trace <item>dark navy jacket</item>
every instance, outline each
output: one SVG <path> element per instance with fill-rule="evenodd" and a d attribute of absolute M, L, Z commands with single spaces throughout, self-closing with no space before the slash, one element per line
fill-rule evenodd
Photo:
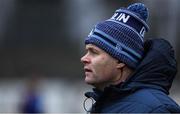
<path fill-rule="evenodd" d="M 168 113 L 179 112 L 180 114 L 180 106 L 173 101 L 170 97 L 168 97 L 170 87 L 171 87 L 172 83 L 177 71 L 177 67 L 173 49 L 170 44 L 166 41 L 162 39 L 152 39 L 154 40 L 149 40 L 145 42 L 145 52 L 146 52 L 142 61 L 138 67 L 136 69 L 132 76 L 125 82 L 115 86 L 112 85 L 105 88 L 104 91 L 100 91 L 96 89 L 92 89 L 95 91 L 93 92 L 89 92 L 85 93 L 85 96 L 89 98 L 91 97 L 96 101 L 95 105 L 94 103 L 90 112 L 95 113 Z"/>

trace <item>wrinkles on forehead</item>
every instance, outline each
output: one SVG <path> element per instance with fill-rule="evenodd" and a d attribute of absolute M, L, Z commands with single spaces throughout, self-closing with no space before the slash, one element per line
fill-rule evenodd
<path fill-rule="evenodd" d="M 90 50 L 103 51 L 103 50 L 92 44 L 87 44 L 86 46 L 86 50 Z"/>

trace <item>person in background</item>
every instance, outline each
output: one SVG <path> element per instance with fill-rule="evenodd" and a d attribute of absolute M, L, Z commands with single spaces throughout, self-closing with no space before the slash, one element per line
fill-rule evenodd
<path fill-rule="evenodd" d="M 42 79 L 37 76 L 39 75 L 33 74 L 33 76 L 28 79 L 30 80 L 27 80 L 27 82 L 25 86 L 25 93 L 23 95 L 22 99 L 22 103 L 20 105 L 20 113 L 45 113 L 45 111 L 43 105 L 43 99 L 40 93 L 39 88 L 41 80 Z"/>
<path fill-rule="evenodd" d="M 82 62 L 84 66 L 85 76 L 85 81 L 86 83 L 94 86 L 93 92 L 88 92 L 84 94 L 88 98 L 93 98 L 95 102 L 90 110 L 86 110 L 91 113 L 175 113 L 180 112 L 180 106 L 168 96 L 172 83 L 177 71 L 177 67 L 176 60 L 174 56 L 174 49 L 167 40 L 161 39 L 157 39 L 155 38 L 144 41 L 144 37 L 145 33 L 150 29 L 147 23 L 148 15 L 148 9 L 144 4 L 140 3 L 135 3 L 125 7 L 121 8 L 115 11 L 114 15 L 110 19 L 97 23 L 88 36 L 85 40 L 86 48 L 87 53 L 81 58 L 81 62 Z"/>

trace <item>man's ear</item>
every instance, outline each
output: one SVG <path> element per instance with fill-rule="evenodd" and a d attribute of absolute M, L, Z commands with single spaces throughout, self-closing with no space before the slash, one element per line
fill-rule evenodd
<path fill-rule="evenodd" d="M 118 62 L 118 63 L 116 67 L 119 69 L 123 68 L 125 65 L 125 64 L 119 61 Z"/>

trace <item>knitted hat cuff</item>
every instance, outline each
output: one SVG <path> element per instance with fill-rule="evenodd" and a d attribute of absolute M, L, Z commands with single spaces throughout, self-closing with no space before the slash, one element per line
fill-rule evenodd
<path fill-rule="evenodd" d="M 138 64 L 138 61 L 140 60 L 135 60 L 133 57 L 129 56 L 129 54 L 125 52 L 120 51 L 116 51 L 119 49 L 116 48 L 115 50 L 115 47 L 113 47 L 107 43 L 102 40 L 98 40 L 100 39 L 96 37 L 98 36 L 90 36 L 92 37 L 87 37 L 85 41 L 86 46 L 88 44 L 92 44 L 103 50 L 110 55 L 120 61 L 128 65 L 130 68 L 135 69 L 137 64 Z"/>

